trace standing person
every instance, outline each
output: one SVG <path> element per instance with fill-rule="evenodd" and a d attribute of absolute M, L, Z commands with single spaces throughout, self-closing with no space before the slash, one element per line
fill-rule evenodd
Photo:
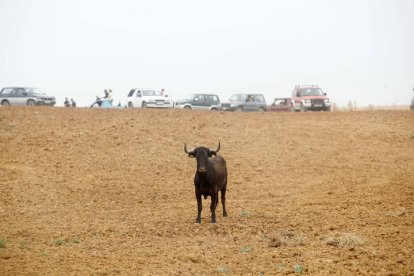
<path fill-rule="evenodd" d="M 107 100 L 108 98 L 108 90 L 105 89 L 104 91 L 104 95 L 102 99 L 103 100 Z"/>
<path fill-rule="evenodd" d="M 107 99 L 111 104 L 112 105 L 113 100 L 112 95 L 112 91 L 110 88 L 107 95 Z"/>
<path fill-rule="evenodd" d="M 70 107 L 70 102 L 66 96 L 64 103 L 65 108 L 66 107 Z"/>
<path fill-rule="evenodd" d="M 76 103 L 73 99 L 72 97 L 71 99 L 70 102 L 71 100 L 71 105 L 72 107 L 76 107 Z"/>

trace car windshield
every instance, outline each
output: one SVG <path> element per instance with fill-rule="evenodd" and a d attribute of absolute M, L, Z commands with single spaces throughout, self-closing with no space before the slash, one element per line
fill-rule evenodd
<path fill-rule="evenodd" d="M 246 98 L 246 95 L 244 94 L 235 94 L 229 98 L 229 101 L 234 102 L 244 102 Z"/>
<path fill-rule="evenodd" d="M 304 88 L 300 89 L 300 95 L 303 96 L 323 96 L 323 93 L 321 89 L 319 88 Z"/>
<path fill-rule="evenodd" d="M 185 101 L 193 100 L 196 94 L 188 94 L 186 95 L 181 99 Z"/>
<path fill-rule="evenodd" d="M 162 96 L 160 91 L 156 90 L 144 90 L 142 91 L 143 95 L 144 96 Z"/>
<path fill-rule="evenodd" d="M 25 90 L 28 94 L 39 95 L 43 95 L 46 93 L 43 93 L 43 92 L 36 88 L 25 88 Z"/>

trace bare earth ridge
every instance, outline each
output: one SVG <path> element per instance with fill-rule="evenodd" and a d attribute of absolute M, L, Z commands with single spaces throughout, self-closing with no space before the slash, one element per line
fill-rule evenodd
<path fill-rule="evenodd" d="M 83 109 L 34 107 L 30 108 L 0 108 L 0 275 L 214 275 L 337 274 L 410 275 L 414 274 L 414 111 L 372 111 L 317 113 L 232 113 L 173 110 Z M 209 199 L 203 201 L 202 224 L 196 224 L 196 203 L 193 184 L 195 160 L 187 157 L 183 150 L 184 140 L 191 147 L 202 145 L 212 148 L 221 140 L 221 153 L 227 161 L 229 174 L 227 201 L 229 217 L 223 219 L 220 204 L 216 224 L 210 224 Z"/>

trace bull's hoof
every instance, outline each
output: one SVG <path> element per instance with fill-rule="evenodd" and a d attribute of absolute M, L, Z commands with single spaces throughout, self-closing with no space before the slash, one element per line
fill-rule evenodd
<path fill-rule="evenodd" d="M 227 217 L 228 216 L 226 211 L 223 212 L 223 217 Z"/>
<path fill-rule="evenodd" d="M 197 218 L 196 220 L 197 221 L 195 222 L 200 224 L 201 222 L 201 218 Z"/>

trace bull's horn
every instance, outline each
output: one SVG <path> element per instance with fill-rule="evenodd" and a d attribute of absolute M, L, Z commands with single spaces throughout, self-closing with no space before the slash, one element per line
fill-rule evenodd
<path fill-rule="evenodd" d="M 217 149 L 209 149 L 212 154 L 217 154 L 215 153 L 219 152 L 220 148 L 220 142 L 219 140 L 218 147 Z"/>
<path fill-rule="evenodd" d="M 184 148 L 185 153 L 189 154 L 193 154 L 194 153 L 194 149 L 188 150 L 187 149 L 186 143 L 185 141 Z"/>

